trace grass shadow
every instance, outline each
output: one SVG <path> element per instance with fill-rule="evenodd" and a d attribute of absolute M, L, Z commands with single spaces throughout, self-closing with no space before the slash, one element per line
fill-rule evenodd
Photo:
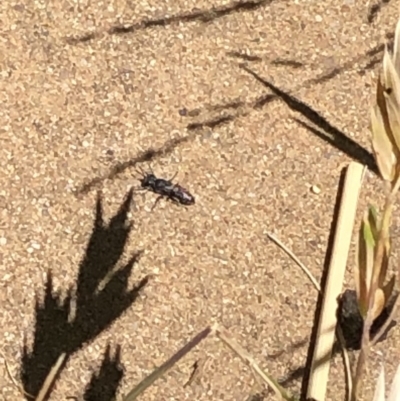
<path fill-rule="evenodd" d="M 244 52 L 236 51 L 230 51 L 226 53 L 228 57 L 236 58 L 240 59 L 244 61 L 254 62 L 258 62 L 262 61 L 262 57 L 250 55 Z"/>
<path fill-rule="evenodd" d="M 378 15 L 382 8 L 390 2 L 390 0 L 381 0 L 377 2 L 369 7 L 367 19 L 370 24 L 375 21 Z"/>
<path fill-rule="evenodd" d="M 247 101 L 236 99 L 224 103 L 203 105 L 202 108 L 196 108 L 192 110 L 182 109 L 179 114 L 184 117 L 197 117 L 203 121 L 194 121 L 186 126 L 188 130 L 207 128 L 216 128 L 223 124 L 234 120 L 239 117 L 243 117 L 251 113 L 251 110 L 259 110 L 271 102 L 281 99 L 279 95 L 271 92 L 270 94 L 259 96 L 255 100 Z M 342 73 L 354 67 L 354 65 L 360 65 L 357 69 L 358 75 L 363 75 L 369 70 L 373 69 L 377 64 L 381 63 L 381 54 L 384 49 L 384 45 L 379 45 L 367 51 L 365 54 L 358 55 L 343 63 L 341 66 L 329 69 L 316 77 L 306 80 L 298 87 L 295 90 L 325 83 L 333 79 Z M 231 51 L 226 53 L 228 57 L 240 59 L 245 62 L 239 64 L 239 67 L 246 70 L 248 62 L 258 62 L 263 60 L 262 57 L 250 55 L 242 51 Z M 272 65 L 295 69 L 304 68 L 308 66 L 294 60 L 279 58 L 270 62 Z M 388 33 L 387 37 L 389 46 L 391 46 L 393 39 L 393 35 Z M 369 152 L 357 145 L 361 149 L 361 153 Z M 370 155 L 365 154 L 366 158 L 371 160 Z"/>
<path fill-rule="evenodd" d="M 304 128 L 341 151 L 345 153 L 352 158 L 362 163 L 367 165 L 369 169 L 376 175 L 380 176 L 379 171 L 372 153 L 369 152 L 364 148 L 354 141 L 343 134 L 343 136 L 335 136 L 332 131 L 326 131 L 320 130 L 297 118 L 292 119 Z"/>
<path fill-rule="evenodd" d="M 87 386 L 83 398 L 86 401 L 114 401 L 117 394 L 117 391 L 123 376 L 123 368 L 121 364 L 121 349 L 119 345 L 113 354 L 111 351 L 111 347 L 107 346 L 101 365 L 97 373 L 93 374 L 90 382 Z"/>
<path fill-rule="evenodd" d="M 133 254 L 125 265 L 118 268 L 117 264 L 123 253 L 132 228 L 132 223 L 127 220 L 134 191 L 130 190 L 119 210 L 110 220 L 108 224 L 104 222 L 101 196 L 98 194 L 96 206 L 94 226 L 83 259 L 80 264 L 76 286 L 67 289 L 66 296 L 54 291 L 52 271 L 48 271 L 44 297 L 42 302 L 37 298 L 35 310 L 36 319 L 33 344 L 30 350 L 25 339 L 21 365 L 21 378 L 25 392 L 32 395 L 37 395 L 51 369 L 62 354 L 67 353 L 59 372 L 64 368 L 70 356 L 84 345 L 92 341 L 115 321 L 134 303 L 140 292 L 149 280 L 148 276 L 143 279 L 131 289 L 128 288 L 128 281 L 131 275 L 133 267 L 140 257 L 140 252 Z M 50 388 L 46 399 L 51 392 Z"/>
<path fill-rule="evenodd" d="M 273 92 L 264 99 L 264 104 L 260 104 L 261 108 L 267 101 L 271 101 L 275 96 L 282 100 L 290 109 L 302 115 L 322 130 L 322 132 L 311 127 L 299 120 L 295 120 L 309 129 L 313 133 L 326 141 L 353 159 L 367 165 L 370 170 L 379 175 L 378 169 L 375 161 L 373 155 L 342 132 L 330 123 L 315 110 L 300 100 L 288 93 L 280 89 L 268 81 L 262 78 L 256 73 L 247 67 L 242 65 L 243 69 L 250 74 L 257 80 Z"/>
<path fill-rule="evenodd" d="M 156 149 L 152 148 L 140 153 L 132 159 L 122 162 L 115 164 L 111 169 L 108 174 L 98 177 L 94 178 L 80 186 L 76 191 L 78 195 L 82 194 L 86 194 L 103 182 L 104 180 L 108 179 L 112 179 L 116 177 L 128 169 L 135 166 L 137 164 L 145 162 L 149 162 L 163 155 L 171 153 L 175 148 L 181 144 L 189 141 L 193 137 L 189 136 L 182 137 L 166 141 L 162 146 Z"/>
<path fill-rule="evenodd" d="M 375 174 L 378 170 L 372 154 L 351 139 L 346 136 L 315 111 L 291 95 L 281 90 L 260 77 L 244 64 L 238 65 L 274 92 L 259 97 L 253 101 L 247 102 L 235 99 L 224 104 L 209 105 L 193 110 L 183 109 L 179 111 L 182 117 L 199 117 L 203 120 L 188 123 L 186 128 L 190 133 L 206 128 L 214 129 L 224 124 L 234 121 L 237 117 L 247 115 L 251 109 L 258 110 L 272 102 L 280 99 L 286 102 L 288 106 L 304 115 L 316 125 L 324 130 L 320 131 L 306 124 L 306 128 L 327 141 L 354 159 L 364 161 Z M 192 139 L 194 135 L 190 135 L 168 141 L 157 149 L 151 148 L 126 161 L 117 163 L 106 175 L 94 178 L 83 184 L 75 191 L 78 195 L 87 193 L 98 186 L 105 180 L 114 178 L 123 172 L 139 163 L 148 162 L 164 154 L 170 153 L 179 145 Z M 380 57 L 385 45 L 378 45 L 363 54 L 355 56 L 340 67 L 331 69 L 316 77 L 306 81 L 300 86 L 305 88 L 311 85 L 320 84 L 332 79 L 355 64 L 360 64 L 367 58 L 367 64 L 358 70 L 360 74 L 374 67 L 381 60 Z M 272 64 L 285 65 L 295 68 L 300 68 L 300 64 L 292 60 L 277 59 Z M 244 53 L 238 52 L 231 52 L 226 54 L 231 57 L 244 58 Z M 393 34 L 388 34 L 389 47 L 393 41 Z M 204 113 L 212 113 L 212 116 L 202 117 Z M 85 40 L 91 40 L 91 33 Z M 217 113 L 224 113 L 221 115 L 214 115 Z M 347 148 L 351 149 L 349 154 Z M 227 110 L 230 113 L 224 114 Z"/>
<path fill-rule="evenodd" d="M 147 19 L 128 25 L 118 25 L 111 27 L 108 31 L 108 35 L 116 35 L 131 34 L 137 31 L 144 30 L 154 27 L 166 27 L 170 25 L 176 24 L 197 22 L 205 24 L 226 16 L 242 12 L 252 11 L 269 5 L 276 0 L 248 0 L 246 1 L 236 1 L 224 6 L 214 7 L 204 10 L 197 10 L 192 12 L 176 14 L 171 16 L 154 19 Z M 95 33 L 88 33 L 79 37 L 70 37 L 66 38 L 67 43 L 73 45 L 84 43 L 96 38 L 99 35 Z"/>

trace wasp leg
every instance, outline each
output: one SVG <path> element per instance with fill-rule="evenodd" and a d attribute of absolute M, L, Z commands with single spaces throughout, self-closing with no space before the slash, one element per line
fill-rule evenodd
<path fill-rule="evenodd" d="M 147 188 L 137 187 L 136 188 L 132 188 L 132 191 L 135 193 L 140 192 L 144 192 L 148 190 Z"/>
<path fill-rule="evenodd" d="M 139 193 L 143 201 L 144 201 L 146 194 L 146 190 L 148 189 L 144 188 L 138 187 L 140 188 L 132 188 L 132 192 L 135 193 Z M 136 201 L 135 204 L 136 206 Z"/>
<path fill-rule="evenodd" d="M 153 207 L 151 208 L 151 212 L 152 212 L 158 203 L 163 197 L 161 194 L 158 198 L 157 196 L 156 202 L 155 200 Z"/>
<path fill-rule="evenodd" d="M 150 172 L 154 175 L 155 175 L 150 163 L 149 161 L 148 163 L 148 167 Z"/>
<path fill-rule="evenodd" d="M 176 172 L 171 179 L 168 180 L 172 183 L 176 176 L 177 176 L 178 172 Z"/>

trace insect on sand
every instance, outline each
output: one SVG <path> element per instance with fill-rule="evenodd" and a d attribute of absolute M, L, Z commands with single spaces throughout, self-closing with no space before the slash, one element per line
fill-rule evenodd
<path fill-rule="evenodd" d="M 177 204 L 188 206 L 195 204 L 195 199 L 193 195 L 186 189 L 177 183 L 175 185 L 173 181 L 177 174 L 176 172 L 172 178 L 167 180 L 159 177 L 158 179 L 150 167 L 150 173 L 145 172 L 143 169 L 138 169 L 136 170 L 141 176 L 140 180 L 141 186 L 140 190 L 150 191 L 154 193 L 159 195 L 154 204 L 151 210 L 153 210 L 161 198 L 165 198 L 170 200 Z"/>

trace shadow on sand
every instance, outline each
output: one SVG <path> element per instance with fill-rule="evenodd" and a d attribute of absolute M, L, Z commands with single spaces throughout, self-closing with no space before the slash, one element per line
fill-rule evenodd
<path fill-rule="evenodd" d="M 64 298 L 53 290 L 53 273 L 48 271 L 43 302 L 37 300 L 35 310 L 36 320 L 33 345 L 29 351 L 25 340 L 21 366 L 21 377 L 24 389 L 28 394 L 37 395 L 50 371 L 64 352 L 66 357 L 59 371 L 62 371 L 71 355 L 93 340 L 125 312 L 136 300 L 140 292 L 149 280 L 148 276 L 143 279 L 132 289 L 128 289 L 128 282 L 135 264 L 138 260 L 141 252 L 134 253 L 124 266 L 118 268 L 117 264 L 123 253 L 132 228 L 132 222 L 127 221 L 133 194 L 132 189 L 127 195 L 117 213 L 110 220 L 108 224 L 104 222 L 101 194 L 98 194 L 93 229 L 83 259 L 80 264 L 76 286 L 67 289 L 67 294 Z M 115 394 L 123 373 L 120 363 L 120 350 L 119 345 L 113 353 L 109 344 L 106 350 L 98 373 L 94 375 L 85 392 L 85 400 L 110 401 Z M 51 386 L 46 398 L 51 394 Z M 56 382 L 57 376 L 52 383 Z"/>

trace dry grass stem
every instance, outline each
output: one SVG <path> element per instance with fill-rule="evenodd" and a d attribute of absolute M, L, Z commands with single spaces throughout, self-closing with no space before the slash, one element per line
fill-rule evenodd
<path fill-rule="evenodd" d="M 35 400 L 36 401 L 43 401 L 54 383 L 56 377 L 66 357 L 66 353 L 62 353 L 59 357 L 55 365 L 53 366 L 45 380 L 43 385 L 38 395 Z"/>
<path fill-rule="evenodd" d="M 196 346 L 213 332 L 212 327 L 208 327 L 198 334 L 189 342 L 179 350 L 169 359 L 163 364 L 157 368 L 149 375 L 144 379 L 123 398 L 124 401 L 134 401 L 139 396 L 150 386 L 158 379 L 160 378 L 181 359 L 189 353 Z"/>
<path fill-rule="evenodd" d="M 337 324 L 337 300 L 341 293 L 354 224 L 358 202 L 359 194 L 365 171 L 365 166 L 355 162 L 351 162 L 347 169 L 340 205 L 337 225 L 329 268 L 327 274 L 327 279 L 325 288 L 323 292 L 323 302 L 319 322 L 317 338 L 314 351 L 309 384 L 308 383 L 307 397 L 321 401 L 325 399 L 330 363 L 330 357 L 332 352 L 335 335 L 335 328 Z"/>
<path fill-rule="evenodd" d="M 321 288 L 319 284 L 307 267 L 301 262 L 298 258 L 290 249 L 271 233 L 266 233 L 269 239 L 270 239 L 274 242 L 283 250 L 284 250 L 287 255 L 300 267 L 310 280 L 316 289 L 320 292 Z"/>
<path fill-rule="evenodd" d="M 275 394 L 280 400 L 284 399 L 285 400 L 292 401 L 295 399 L 289 395 L 279 383 L 270 377 L 259 367 L 257 363 L 254 359 L 248 352 L 232 339 L 227 330 L 219 326 L 215 326 L 214 330 L 217 336 L 243 360 L 263 381 L 266 384 L 273 390 Z"/>
<path fill-rule="evenodd" d="M 17 381 L 12 374 L 6 358 L 3 352 L 0 351 L 0 355 L 3 357 L 6 371 L 9 378 L 13 384 L 18 390 L 21 394 L 28 398 L 33 399 L 36 397 L 26 392 L 23 388 Z"/>

